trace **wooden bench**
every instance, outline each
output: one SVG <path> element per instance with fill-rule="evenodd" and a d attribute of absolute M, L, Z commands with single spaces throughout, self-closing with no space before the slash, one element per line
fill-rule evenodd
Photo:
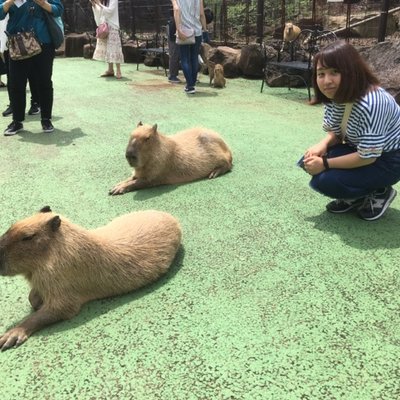
<path fill-rule="evenodd" d="M 264 88 L 264 84 L 268 84 L 268 78 L 274 70 L 281 76 L 286 78 L 286 86 L 290 89 L 295 86 L 299 86 L 295 83 L 301 82 L 307 88 L 309 101 L 311 98 L 312 74 L 313 64 L 312 66 L 313 56 L 329 43 L 338 39 L 332 31 L 313 29 L 303 29 L 296 39 L 288 43 L 288 53 L 284 54 L 280 51 L 282 45 L 279 47 L 277 59 L 273 61 L 267 57 L 266 48 L 264 44 L 264 63 L 263 78 L 260 93 Z"/>

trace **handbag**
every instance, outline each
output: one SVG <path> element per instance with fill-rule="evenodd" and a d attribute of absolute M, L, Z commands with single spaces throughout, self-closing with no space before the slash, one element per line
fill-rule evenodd
<path fill-rule="evenodd" d="M 195 36 L 194 31 L 192 28 L 188 28 L 184 26 L 182 26 L 181 25 L 180 30 L 186 37 L 187 38 L 183 40 L 179 38 L 178 34 L 176 34 L 176 43 L 179 45 L 186 45 L 195 44 Z"/>
<path fill-rule="evenodd" d="M 57 49 L 61 46 L 64 41 L 64 25 L 61 17 L 55 17 L 50 13 L 44 11 L 45 19 L 51 40 L 55 48 L 56 49 Z"/>
<path fill-rule="evenodd" d="M 108 22 L 103 22 L 97 27 L 96 32 L 96 38 L 101 39 L 105 39 L 108 37 L 109 33 L 109 27 L 107 23 Z"/>
<path fill-rule="evenodd" d="M 32 57 L 41 53 L 42 49 L 33 31 L 29 31 L 27 32 L 21 32 L 11 35 L 7 33 L 8 37 L 8 45 L 10 57 L 13 61 L 23 60 Z"/>

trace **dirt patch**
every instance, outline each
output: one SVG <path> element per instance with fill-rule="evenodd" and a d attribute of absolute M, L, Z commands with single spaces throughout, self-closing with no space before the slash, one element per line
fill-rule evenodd
<path fill-rule="evenodd" d="M 159 80 L 153 79 L 155 80 L 147 80 L 143 82 L 137 83 L 135 82 L 130 85 L 133 87 L 140 88 L 144 88 L 147 90 L 158 90 L 161 88 L 167 88 L 171 87 L 171 84 L 166 81 L 167 82 L 161 82 L 161 84 Z"/>

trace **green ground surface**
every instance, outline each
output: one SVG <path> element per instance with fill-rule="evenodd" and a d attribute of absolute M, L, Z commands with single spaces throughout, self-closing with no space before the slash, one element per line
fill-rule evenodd
<path fill-rule="evenodd" d="M 0 136 L 1 233 L 15 221 L 30 215 L 45 205 L 86 228 L 99 227 L 119 215 L 135 210 L 154 209 L 168 211 L 181 220 L 184 244 L 169 274 L 158 282 L 135 293 L 86 304 L 78 316 L 38 332 L 19 348 L 0 353 L 0 399 L 73 399 L 86 400 L 135 399 L 139 400 L 390 399 L 400 399 L 399 260 L 400 203 L 397 198 L 382 220 L 370 223 L 360 220 L 353 214 L 334 216 L 324 211 L 328 200 L 308 188 L 308 176 L 294 164 L 305 149 L 321 137 L 322 106 L 306 106 L 306 90 L 267 89 L 260 95 L 260 81 L 239 79 L 229 80 L 225 90 L 210 89 L 204 75 L 195 96 L 188 97 L 181 86 L 168 85 L 161 69 L 123 65 L 124 80 L 98 78 L 105 68 L 102 63 L 80 59 L 56 59 L 54 70 L 55 101 L 53 122 L 57 129 L 52 135 L 40 133 L 40 117 L 26 117 L 25 131 L 13 137 Z M 132 173 L 123 155 L 130 133 L 138 121 L 157 123 L 161 132 L 171 134 L 188 127 L 202 125 L 219 131 L 233 150 L 234 166 L 232 172 L 219 178 L 179 186 L 155 188 L 115 197 L 107 196 L 109 188 Z M 22 277 L 0 278 L 0 331 L 8 330 L 29 313 L 28 286 Z M 0 93 L 2 111 L 8 105 L 4 89 Z M 11 119 L 2 118 L 4 129 Z"/>

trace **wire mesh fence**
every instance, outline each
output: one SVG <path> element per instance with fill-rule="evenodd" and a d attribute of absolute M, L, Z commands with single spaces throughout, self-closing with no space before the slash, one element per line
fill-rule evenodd
<path fill-rule="evenodd" d="M 211 38 L 215 41 L 223 43 L 250 43 L 261 37 L 272 36 L 281 30 L 286 21 L 303 24 L 303 26 L 317 23 L 328 29 L 344 24 L 348 5 L 339 0 L 262 0 L 204 0 L 204 5 L 212 11 L 213 19 L 209 26 Z M 163 27 L 172 16 L 172 6 L 170 0 L 119 0 L 119 12 L 121 29 L 126 38 L 147 32 L 158 33 L 163 32 Z M 86 32 L 95 30 L 95 24 L 91 7 L 89 0 L 64 0 L 65 11 L 64 20 L 67 32 Z M 379 12 L 382 2 L 375 0 L 346 0 L 358 3 L 350 5 L 354 14 L 362 18 L 373 12 Z M 400 0 L 390 0 L 390 7 L 400 6 Z"/>

